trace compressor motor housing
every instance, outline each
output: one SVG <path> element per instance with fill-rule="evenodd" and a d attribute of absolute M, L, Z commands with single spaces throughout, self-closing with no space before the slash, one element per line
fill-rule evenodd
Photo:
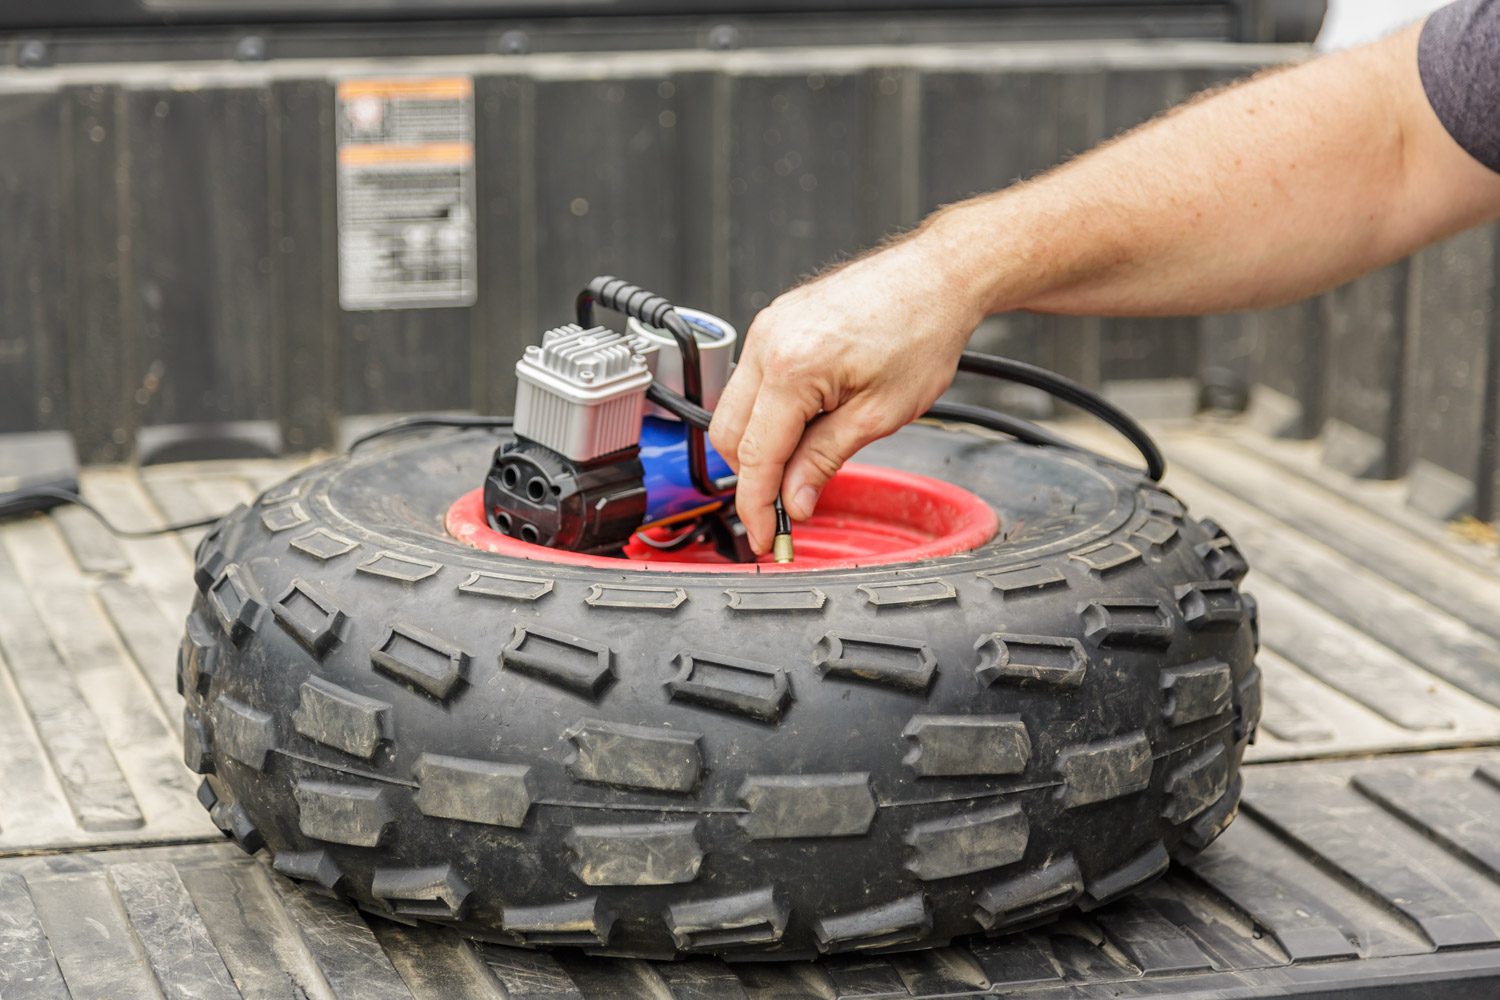
<path fill-rule="evenodd" d="M 484 486 L 486 516 L 492 527 L 504 534 L 547 547 L 601 554 L 618 552 L 643 523 L 647 509 L 645 473 L 638 454 L 641 427 L 657 344 L 600 326 L 586 329 L 572 323 L 547 331 L 540 345 L 529 346 L 516 367 L 518 386 L 514 428 L 516 439 L 498 448 Z"/>
<path fill-rule="evenodd" d="M 507 535 L 547 547 L 606 555 L 617 552 L 643 523 L 648 505 L 643 470 L 637 446 L 605 455 L 590 462 L 573 461 L 551 449 L 531 441 L 519 439 L 498 449 L 485 483 L 485 506 L 491 526 Z"/>

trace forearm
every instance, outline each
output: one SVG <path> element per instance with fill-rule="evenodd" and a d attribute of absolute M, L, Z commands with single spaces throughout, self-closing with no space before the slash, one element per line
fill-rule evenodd
<path fill-rule="evenodd" d="M 914 236 L 980 313 L 1025 309 L 1048 312 L 1129 315 L 1200 313 L 1269 305 L 1301 298 L 1393 260 L 1500 209 L 1494 177 L 1477 163 L 1426 163 L 1434 150 L 1450 144 L 1415 85 L 1415 28 L 1379 44 L 1266 75 L 1186 106 L 1034 181 L 950 207 L 934 215 Z M 1473 170 L 1470 197 L 1455 196 L 1451 171 Z"/>

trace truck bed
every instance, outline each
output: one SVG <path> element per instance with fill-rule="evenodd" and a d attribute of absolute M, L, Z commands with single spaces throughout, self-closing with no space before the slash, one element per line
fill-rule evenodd
<path fill-rule="evenodd" d="M 1239 818 L 1211 849 L 1134 897 L 1026 934 L 972 939 L 932 952 L 827 958 L 813 963 L 648 962 L 470 944 L 443 930 L 419 929 L 365 917 L 336 900 L 307 894 L 222 839 L 194 797 L 197 779 L 180 764 L 180 705 L 173 681 L 179 626 L 191 595 L 192 535 L 116 540 L 77 508 L 5 523 L 0 536 L 0 997 L 13 997 L 700 998 L 1248 996 L 1500 996 L 1500 550 L 1486 525 L 1462 532 L 1404 509 L 1400 485 L 1347 480 L 1320 466 L 1315 445 L 1271 440 L 1230 422 L 1156 427 L 1173 467 L 1167 482 L 1200 517 L 1213 517 L 1234 535 L 1254 568 L 1245 585 L 1261 601 L 1265 711 Z M 296 463 L 266 461 L 84 470 L 84 492 L 129 527 L 223 511 L 288 473 Z M 1103 433 L 1063 424 L 1059 429 L 1092 446 L 1109 447 Z"/>

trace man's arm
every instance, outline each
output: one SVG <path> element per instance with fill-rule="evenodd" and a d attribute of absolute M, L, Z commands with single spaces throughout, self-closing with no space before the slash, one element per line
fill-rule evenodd
<path fill-rule="evenodd" d="M 773 533 L 772 502 L 779 488 L 793 518 L 808 517 L 824 484 L 857 449 L 900 428 L 925 411 L 949 385 L 966 341 L 985 314 L 1019 309 L 1066 314 L 1155 315 L 1221 311 L 1291 302 L 1398 259 L 1420 246 L 1500 215 L 1500 177 L 1452 140 L 1425 97 L 1417 66 L 1418 29 L 1412 28 L 1373 45 L 1267 74 L 1188 104 L 1031 182 L 944 208 L 903 239 L 778 297 L 752 322 L 740 363 L 716 410 L 710 440 L 740 473 L 737 507 L 757 553 L 768 549 Z"/>

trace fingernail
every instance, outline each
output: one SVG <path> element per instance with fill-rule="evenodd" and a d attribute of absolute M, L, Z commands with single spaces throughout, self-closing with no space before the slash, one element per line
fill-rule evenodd
<path fill-rule="evenodd" d="M 791 514 L 800 520 L 810 517 L 816 507 L 819 491 L 810 486 L 805 485 L 796 492 L 791 505 Z"/>

